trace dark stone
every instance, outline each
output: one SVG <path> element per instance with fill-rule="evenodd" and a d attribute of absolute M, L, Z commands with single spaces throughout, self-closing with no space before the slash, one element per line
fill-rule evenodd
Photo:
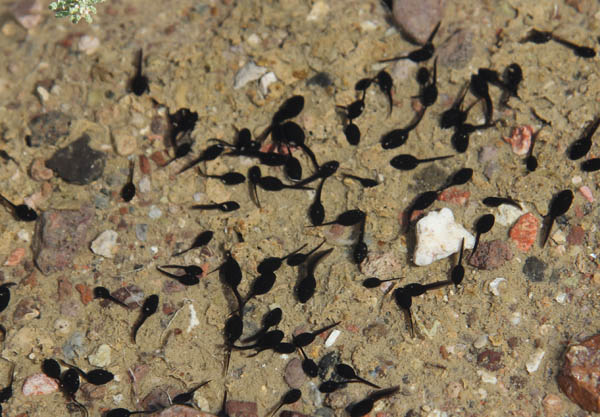
<path fill-rule="evenodd" d="M 89 147 L 90 137 L 86 133 L 81 137 L 65 147 L 56 151 L 50 159 L 46 161 L 46 166 L 54 171 L 60 177 L 67 182 L 80 185 L 88 184 L 96 180 L 102 176 L 106 162 L 106 154 Z"/>
<path fill-rule="evenodd" d="M 487 270 L 492 270 L 501 267 L 504 263 L 512 258 L 513 254 L 509 246 L 503 241 L 497 240 L 486 242 L 480 242 L 477 249 L 469 259 L 469 264 L 477 268 Z"/>
<path fill-rule="evenodd" d="M 257 405 L 255 402 L 239 401 L 227 401 L 226 406 L 226 411 L 230 417 L 257 417 L 258 414 L 257 409 Z"/>
<path fill-rule="evenodd" d="M 45 276 L 55 272 L 63 270 L 71 265 L 74 258 L 80 249 L 86 245 L 87 231 L 94 214 L 91 208 L 85 207 L 80 210 L 48 210 L 42 213 L 36 223 L 35 233 L 32 246 L 36 265 Z"/>
<path fill-rule="evenodd" d="M 483 352 L 479 353 L 477 357 L 477 361 L 478 365 L 483 367 L 491 371 L 496 371 L 504 367 L 500 361 L 502 357 L 502 352 L 498 352 L 491 350 L 484 350 Z"/>
<path fill-rule="evenodd" d="M 315 75 L 309 79 L 307 81 L 307 86 L 315 85 L 321 87 L 325 88 L 330 86 L 334 84 L 329 74 L 325 72 L 320 72 Z"/>
<path fill-rule="evenodd" d="M 27 144 L 31 147 L 38 147 L 42 145 L 55 145 L 60 138 L 68 136 L 71 123 L 72 120 L 70 116 L 58 111 L 52 111 L 35 116 L 31 119 L 30 124 L 31 135 L 27 137 Z"/>
<path fill-rule="evenodd" d="M 318 364 L 319 371 L 318 376 L 322 379 L 327 379 L 328 374 L 330 370 L 334 368 L 340 361 L 340 354 L 336 351 L 332 351 L 323 356 L 320 360 Z"/>
<path fill-rule="evenodd" d="M 526 260 L 522 270 L 529 280 L 536 282 L 540 282 L 543 281 L 547 265 L 542 261 L 536 257 L 530 257 L 526 259 Z"/>

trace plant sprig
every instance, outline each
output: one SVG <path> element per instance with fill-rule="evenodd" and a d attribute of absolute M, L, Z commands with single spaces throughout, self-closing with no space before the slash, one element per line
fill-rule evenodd
<path fill-rule="evenodd" d="M 55 11 L 55 17 L 59 18 L 64 17 L 69 17 L 73 23 L 78 23 L 83 17 L 88 23 L 92 23 L 92 15 L 97 13 L 94 3 L 95 4 L 103 2 L 106 0 L 58 0 L 53 2 L 49 5 L 49 9 Z"/>

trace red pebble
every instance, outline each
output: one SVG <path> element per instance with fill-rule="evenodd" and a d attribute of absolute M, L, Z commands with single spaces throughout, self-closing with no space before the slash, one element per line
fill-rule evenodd
<path fill-rule="evenodd" d="M 86 305 L 90 302 L 91 302 L 93 298 L 93 294 L 92 289 L 88 286 L 84 284 L 80 283 L 80 284 L 75 285 L 76 290 L 80 293 L 80 297 L 83 304 Z"/>
<path fill-rule="evenodd" d="M 531 247 L 534 244 L 540 224 L 539 220 L 531 213 L 526 213 L 520 217 L 510 231 L 510 237 L 515 243 L 518 249 L 526 253 Z"/>
<path fill-rule="evenodd" d="M 149 159 L 145 156 L 140 154 L 139 159 L 139 164 L 141 172 L 146 175 L 150 174 L 151 170 L 151 167 Z"/>
<path fill-rule="evenodd" d="M 577 225 L 578 226 L 572 226 L 568 235 L 566 239 L 570 246 L 571 245 L 580 245 L 583 243 L 585 236 L 585 231 L 582 227 Z"/>
<path fill-rule="evenodd" d="M 167 164 L 167 160 L 163 152 L 161 151 L 156 151 L 149 157 L 159 166 L 164 166 Z"/>
<path fill-rule="evenodd" d="M 469 191 L 461 191 L 456 187 L 452 187 L 445 190 L 438 196 L 438 200 L 456 204 L 461 206 L 465 205 L 469 198 L 471 194 Z"/>

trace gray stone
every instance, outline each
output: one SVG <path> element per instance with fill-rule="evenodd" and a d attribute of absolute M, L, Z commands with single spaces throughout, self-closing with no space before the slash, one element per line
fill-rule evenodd
<path fill-rule="evenodd" d="M 284 375 L 284 379 L 290 388 L 298 389 L 305 383 L 308 378 L 304 372 L 302 368 L 302 362 L 299 358 L 294 358 L 289 361 L 285 369 Z"/>
<path fill-rule="evenodd" d="M 32 147 L 38 147 L 42 145 L 55 145 L 60 138 L 68 136 L 71 123 L 72 120 L 70 116 L 58 111 L 52 111 L 35 116 L 31 119 L 30 124 L 31 135 L 27 139 L 28 145 Z"/>
<path fill-rule="evenodd" d="M 42 273 L 46 275 L 63 270 L 71 265 L 74 258 L 78 252 L 86 243 L 87 231 L 93 217 L 93 210 L 85 206 L 80 210 L 48 210 L 42 213 L 37 222 L 32 246 L 33 248 L 35 262 Z"/>
<path fill-rule="evenodd" d="M 89 147 L 90 137 L 86 133 L 81 137 L 65 147 L 56 151 L 50 159 L 46 161 L 46 166 L 51 169 L 66 182 L 81 185 L 89 184 L 102 176 L 106 162 L 106 154 Z"/>
<path fill-rule="evenodd" d="M 392 12 L 394 20 L 408 37 L 420 44 L 424 44 L 430 35 L 436 24 L 442 20 L 446 0 L 394 0 Z"/>
<path fill-rule="evenodd" d="M 527 277 L 531 281 L 538 282 L 543 281 L 547 265 L 542 261 L 536 257 L 527 258 L 523 267 L 523 272 Z"/>
<path fill-rule="evenodd" d="M 135 230 L 137 239 L 143 242 L 145 242 L 147 239 L 148 225 L 146 224 L 137 224 Z"/>
<path fill-rule="evenodd" d="M 471 60 L 474 54 L 473 38 L 473 34 L 471 31 L 464 29 L 459 29 L 452 33 L 448 41 L 443 43 L 437 50 L 437 54 L 441 65 L 457 69 L 464 68 Z"/>

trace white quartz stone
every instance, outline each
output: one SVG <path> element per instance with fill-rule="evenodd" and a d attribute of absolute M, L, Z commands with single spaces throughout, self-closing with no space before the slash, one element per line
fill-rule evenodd
<path fill-rule="evenodd" d="M 441 210 L 432 212 L 418 221 L 416 227 L 416 247 L 414 255 L 414 263 L 418 266 L 428 265 L 435 261 L 445 258 L 459 251 L 463 237 L 465 249 L 472 249 L 474 245 L 475 239 L 463 226 L 455 222 L 453 214 L 451 210 L 447 208 L 442 208 Z"/>
<path fill-rule="evenodd" d="M 117 231 L 109 230 L 105 230 L 92 242 L 91 247 L 92 251 L 96 254 L 108 258 L 113 258 L 116 247 L 118 235 Z"/>

